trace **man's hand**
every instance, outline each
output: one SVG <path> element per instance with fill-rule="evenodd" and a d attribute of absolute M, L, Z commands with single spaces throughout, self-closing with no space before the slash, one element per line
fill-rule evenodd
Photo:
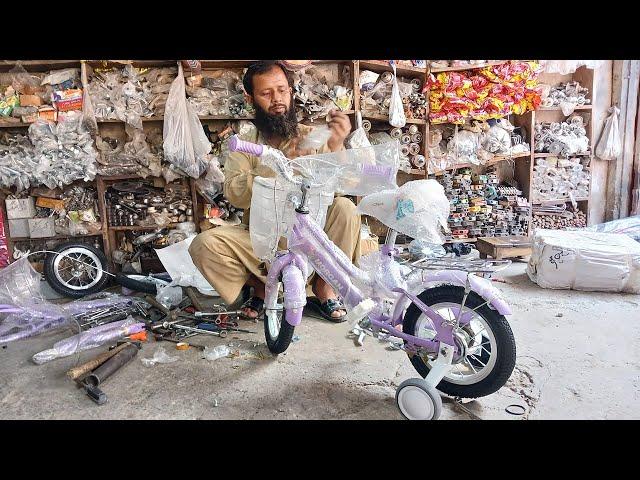
<path fill-rule="evenodd" d="M 327 143 L 328 146 L 332 152 L 339 151 L 342 147 L 344 141 L 351 131 L 351 122 L 349 118 L 346 114 L 336 110 L 329 111 L 330 120 L 328 126 L 332 134 Z"/>

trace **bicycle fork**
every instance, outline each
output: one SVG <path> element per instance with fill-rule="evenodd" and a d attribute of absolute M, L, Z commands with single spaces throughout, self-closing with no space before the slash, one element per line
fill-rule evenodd
<path fill-rule="evenodd" d="M 295 327 L 301 323 L 304 306 L 306 305 L 306 295 L 305 280 L 308 275 L 308 269 L 306 263 L 301 256 L 290 252 L 277 258 L 269 270 L 267 281 L 265 288 L 265 307 L 268 312 L 278 310 L 278 295 L 280 276 L 282 279 L 284 294 L 284 308 L 286 313 L 285 319 L 290 325 Z"/>

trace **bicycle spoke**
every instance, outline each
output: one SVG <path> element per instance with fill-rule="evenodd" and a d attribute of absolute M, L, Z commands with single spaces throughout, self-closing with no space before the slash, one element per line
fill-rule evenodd
<path fill-rule="evenodd" d="M 491 352 L 489 351 L 481 345 L 482 350 L 483 350 L 489 355 L 491 355 Z"/>
<path fill-rule="evenodd" d="M 465 361 L 468 366 L 473 370 L 474 374 L 477 374 L 478 372 L 468 360 L 467 356 L 466 358 L 465 356 Z"/>
<path fill-rule="evenodd" d="M 474 355 L 470 355 L 470 357 L 474 358 L 474 360 L 475 360 L 483 366 L 483 368 L 486 367 L 486 364 L 484 363 L 478 358 Z"/>

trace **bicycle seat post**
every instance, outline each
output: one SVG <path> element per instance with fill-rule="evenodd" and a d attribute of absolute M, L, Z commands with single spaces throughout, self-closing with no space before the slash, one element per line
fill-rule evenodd
<path fill-rule="evenodd" d="M 302 196 L 300 204 L 295 210 L 296 212 L 305 214 L 309 214 L 308 203 L 308 199 L 307 195 L 311 187 L 309 180 L 303 179 L 301 183 L 301 188 Z"/>

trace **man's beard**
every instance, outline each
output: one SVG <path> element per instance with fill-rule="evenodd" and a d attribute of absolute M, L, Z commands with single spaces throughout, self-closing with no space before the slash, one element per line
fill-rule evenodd
<path fill-rule="evenodd" d="M 255 104 L 255 124 L 259 131 L 268 138 L 272 138 L 276 137 L 288 140 L 298 135 L 298 124 L 292 97 L 291 105 L 284 114 L 271 114 L 267 111 L 262 109 L 259 105 Z"/>

